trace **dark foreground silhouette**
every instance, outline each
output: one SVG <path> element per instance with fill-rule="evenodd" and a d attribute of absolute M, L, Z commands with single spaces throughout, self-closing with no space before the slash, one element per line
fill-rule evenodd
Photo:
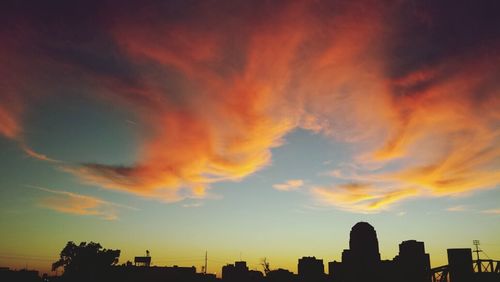
<path fill-rule="evenodd" d="M 42 281 L 77 282 L 89 281 L 102 282 L 108 281 L 125 282 L 209 282 L 213 281 L 232 282 L 500 282 L 500 261 L 490 260 L 472 259 L 472 250 L 467 248 L 457 249 L 448 249 L 448 265 L 430 269 L 430 256 L 425 251 L 424 243 L 414 240 L 403 241 L 399 246 L 399 254 L 392 260 L 381 260 L 380 256 L 376 231 L 371 225 L 365 222 L 359 222 L 353 226 L 350 233 L 349 249 L 343 250 L 341 262 L 334 261 L 328 263 L 328 274 L 325 274 L 323 260 L 312 257 L 303 257 L 298 260 L 298 273 L 296 274 L 284 269 L 271 269 L 267 261 L 263 260 L 264 273 L 248 269 L 246 262 L 240 261 L 222 267 L 222 278 L 218 278 L 211 274 L 197 272 L 195 267 L 167 267 L 151 266 L 151 258 L 148 251 L 146 256 L 136 257 L 134 263 L 128 262 L 118 266 L 120 250 L 104 249 L 100 244 L 92 242 L 88 243 L 83 242 L 78 245 L 69 241 L 60 254 L 60 259 L 52 264 L 53 270 L 63 268 L 63 275 L 51 277 L 44 274 L 41 278 L 36 271 L 23 270 L 15 271 L 0 267 L 0 281 L 38 282 Z"/>

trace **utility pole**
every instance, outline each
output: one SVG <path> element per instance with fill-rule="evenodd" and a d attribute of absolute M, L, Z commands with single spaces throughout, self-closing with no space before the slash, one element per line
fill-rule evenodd
<path fill-rule="evenodd" d="M 204 270 L 204 274 L 208 273 L 207 272 L 207 264 L 208 258 L 207 260 L 208 256 L 208 252 L 206 250 L 205 257 L 205 261 Z"/>

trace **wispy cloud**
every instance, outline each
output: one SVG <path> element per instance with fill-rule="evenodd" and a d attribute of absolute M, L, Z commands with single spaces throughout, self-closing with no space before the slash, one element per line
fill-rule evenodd
<path fill-rule="evenodd" d="M 203 203 L 201 202 L 194 202 L 192 203 L 186 203 L 182 205 L 182 207 L 187 208 L 197 208 L 203 206 Z"/>
<path fill-rule="evenodd" d="M 352 212 L 367 213 L 375 213 L 384 210 L 390 209 L 392 205 L 405 199 L 417 196 L 419 192 L 417 189 L 382 189 L 368 184 L 350 183 L 352 184 L 338 185 L 331 187 L 314 187 L 311 191 L 314 198 L 316 198 L 319 203 L 336 206 L 340 209 Z"/>
<path fill-rule="evenodd" d="M 17 9 L 2 11 L 8 25 L 18 28 L 0 30 L 1 47 L 0 74 L 8 83 L 0 85 L 0 135 L 18 141 L 24 138 L 24 115 L 40 95 L 67 84 L 93 89 L 85 95 L 134 113 L 134 124 L 147 126 L 136 162 L 128 165 L 92 163 L 64 165 L 64 170 L 88 182 L 105 188 L 170 202 L 208 197 L 211 184 L 222 181 L 238 181 L 271 164 L 272 149 L 283 144 L 285 136 L 295 129 L 302 128 L 352 145 L 360 155 L 351 155 L 353 169 L 347 178 L 342 170 L 333 171 L 332 176 L 350 182 L 370 184 L 361 188 L 347 185 L 314 188 L 312 194 L 324 202 L 351 211 L 373 212 L 386 209 L 403 200 L 418 197 L 441 197 L 470 194 L 479 190 L 492 189 L 500 182 L 498 167 L 500 132 L 500 102 L 498 76 L 500 63 L 498 33 L 491 27 L 499 24 L 499 18 L 483 11 L 495 10 L 487 4 L 473 6 L 455 3 L 453 9 L 443 9 L 439 1 L 424 1 L 420 3 L 401 1 L 388 5 L 368 0 L 369 10 L 364 1 L 296 1 L 263 5 L 237 1 L 208 5 L 201 1 L 179 11 L 175 18 L 164 17 L 179 7 L 153 3 L 138 10 L 134 4 L 124 4 L 118 9 L 99 8 L 99 12 L 66 28 L 41 21 L 36 17 L 20 17 Z M 91 45 L 67 39 L 75 34 L 94 38 Z M 56 161 L 30 149 L 24 149 L 28 156 L 51 162 Z M 450 22 L 462 9 L 468 16 L 450 26 Z M 228 10 L 234 14 L 229 23 L 220 21 Z M 71 18 L 73 14 L 57 10 L 59 19 Z M 464 31 L 450 39 L 449 33 L 458 29 Z M 30 46 L 51 46 L 33 52 Z M 285 182 L 280 188 L 287 190 L 295 187 Z M 46 91 L 27 91 L 28 86 Z M 471 35 L 470 30 L 481 31 Z"/>
<path fill-rule="evenodd" d="M 60 163 L 61 161 L 51 158 L 43 154 L 39 153 L 35 151 L 31 148 L 26 145 L 23 145 L 21 146 L 26 155 L 32 158 L 37 159 L 43 161 L 54 163 Z"/>
<path fill-rule="evenodd" d="M 291 179 L 293 180 L 289 180 L 284 183 L 278 184 L 274 184 L 272 187 L 277 190 L 282 191 L 289 191 L 296 190 L 300 188 L 304 185 L 304 181 L 300 179 Z"/>
<path fill-rule="evenodd" d="M 489 209 L 485 210 L 482 210 L 481 213 L 496 215 L 500 215 L 500 209 Z"/>
<path fill-rule="evenodd" d="M 53 210 L 58 212 L 79 215 L 86 215 L 95 216 L 107 220 L 114 220 L 118 219 L 119 214 L 122 209 L 129 209 L 136 210 L 135 208 L 106 201 L 99 198 L 75 193 L 65 191 L 55 190 L 37 186 L 28 185 L 28 187 L 34 188 L 52 195 L 42 197 L 37 204 L 41 207 Z"/>
<path fill-rule="evenodd" d="M 406 211 L 402 211 L 395 214 L 400 217 L 407 215 L 406 214 L 408 213 Z"/>
<path fill-rule="evenodd" d="M 457 212 L 470 211 L 470 208 L 467 206 L 463 205 L 460 205 L 456 206 L 449 207 L 445 210 L 452 212 Z"/>

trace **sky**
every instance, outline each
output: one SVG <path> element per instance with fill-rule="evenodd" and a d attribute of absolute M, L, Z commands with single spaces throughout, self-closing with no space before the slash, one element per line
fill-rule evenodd
<path fill-rule="evenodd" d="M 369 221 L 377 231 L 382 259 L 391 259 L 397 254 L 400 241 L 414 239 L 424 242 L 433 267 L 447 264 L 446 248 L 472 246 L 472 240 L 479 239 L 485 256 L 500 259 L 500 24 L 498 1 L 361 1 L 53 1 L 1 1 L 0 15 L 0 266 L 48 271 L 67 241 L 99 242 L 105 248 L 121 250 L 120 264 L 150 250 L 154 265 L 194 265 L 200 270 L 207 250 L 209 259 L 208 272 L 220 274 L 221 265 L 246 259 L 251 269 L 260 269 L 260 260 L 266 256 L 272 268 L 286 268 L 296 272 L 298 257 L 315 256 L 327 261 L 340 260 L 342 250 L 348 248 L 349 230 L 357 221 Z"/>

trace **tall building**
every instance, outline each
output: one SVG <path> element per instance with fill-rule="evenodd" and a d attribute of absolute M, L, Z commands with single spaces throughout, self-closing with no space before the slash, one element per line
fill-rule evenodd
<path fill-rule="evenodd" d="M 375 229 L 369 224 L 365 222 L 359 222 L 353 226 L 350 232 L 349 249 L 343 251 L 342 256 L 342 261 L 329 263 L 329 274 L 333 276 L 334 281 L 343 282 L 379 281 L 381 277 L 380 269 L 381 263 L 377 235 Z"/>
<path fill-rule="evenodd" d="M 335 282 L 358 282 L 377 281 L 391 282 L 395 281 L 416 282 L 431 282 L 430 260 L 429 255 L 425 253 L 424 243 L 413 240 L 404 241 L 399 246 L 399 255 L 393 260 L 381 260 L 378 243 L 377 233 L 371 225 L 365 222 L 359 222 L 353 226 L 350 233 L 349 248 L 342 252 L 342 258 L 341 262 L 329 262 L 329 275 L 331 280 Z"/>
<path fill-rule="evenodd" d="M 298 260 L 298 272 L 299 280 L 305 282 L 312 282 L 321 281 L 325 279 L 324 268 L 323 260 L 312 257 L 303 257 Z"/>
<path fill-rule="evenodd" d="M 399 273 L 400 277 L 405 277 L 405 281 L 410 282 L 431 282 L 430 265 L 430 259 L 429 254 L 426 254 L 424 244 L 425 243 L 414 240 L 409 240 L 407 241 L 403 241 L 399 246 L 399 255 L 395 257 L 394 262 L 396 270 Z"/>
<path fill-rule="evenodd" d="M 359 222 L 353 226 L 350 233 L 349 247 L 350 251 L 350 255 L 359 262 L 369 265 L 372 264 L 376 264 L 380 261 L 380 257 L 377 234 L 373 226 L 366 222 Z"/>
<path fill-rule="evenodd" d="M 468 282 L 473 280 L 474 271 L 472 264 L 472 253 L 470 248 L 464 248 L 460 249 L 449 249 L 447 250 L 449 270 L 450 272 L 450 282 Z"/>

